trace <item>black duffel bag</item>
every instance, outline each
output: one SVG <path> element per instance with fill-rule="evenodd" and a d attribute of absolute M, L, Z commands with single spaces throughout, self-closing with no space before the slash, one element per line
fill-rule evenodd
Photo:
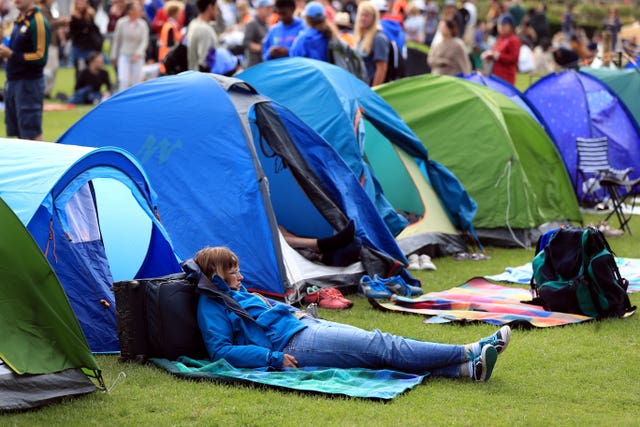
<path fill-rule="evenodd" d="M 116 303 L 116 315 L 118 334 L 121 350 L 120 361 L 135 361 L 143 363 L 149 358 L 164 358 L 175 361 L 179 356 L 186 356 L 197 359 L 207 359 L 208 355 L 197 322 L 197 307 L 199 295 L 196 291 L 197 284 L 187 279 L 187 273 L 179 273 L 171 275 L 155 278 L 116 282 L 113 286 Z"/>

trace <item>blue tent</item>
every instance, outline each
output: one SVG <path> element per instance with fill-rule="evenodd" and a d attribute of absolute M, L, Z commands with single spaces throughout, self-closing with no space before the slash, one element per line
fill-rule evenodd
<path fill-rule="evenodd" d="M 129 154 L 118 148 L 94 148 L 10 139 L 0 139 L 0 195 L 29 231 L 57 274 L 89 344 L 92 352 L 118 352 L 119 348 L 116 326 L 114 296 L 110 289 L 113 281 L 163 275 L 181 271 L 166 232 L 158 220 L 154 193 L 138 162 Z M 91 138 L 85 138 L 84 142 L 91 143 Z"/>
<path fill-rule="evenodd" d="M 177 254 L 184 259 L 192 256 L 202 247 L 226 245 L 239 255 L 246 287 L 293 301 L 299 300 L 308 285 L 331 282 L 338 286 L 354 287 L 363 273 L 387 274 L 394 268 L 402 267 L 406 260 L 363 190 L 345 163 L 324 140 L 286 108 L 260 95 L 251 87 L 240 80 L 196 72 L 187 72 L 174 76 L 158 78 L 133 87 L 103 102 L 75 124 L 59 139 L 61 143 L 85 143 L 99 146 L 116 145 L 136 154 L 158 191 L 158 205 L 163 214 L 163 223 L 171 236 Z M 344 268 L 311 263 L 287 246 L 278 229 L 278 224 L 301 237 L 325 237 L 344 227 L 353 218 L 357 235 L 362 239 L 361 263 Z"/>
<path fill-rule="evenodd" d="M 551 74 L 538 81 L 525 92 L 526 97 L 538 110 L 548 126 L 548 130 L 561 154 L 579 199 L 583 196 L 582 183 L 578 182 L 576 137 L 607 137 L 609 141 L 609 162 L 613 168 L 621 170 L 631 167 L 635 168 L 630 175 L 632 179 L 640 176 L 640 129 L 620 98 L 599 80 L 585 73 L 570 70 L 561 73 Z"/>
<path fill-rule="evenodd" d="M 441 165 L 430 159 L 426 150 L 418 138 L 387 103 L 368 86 L 344 70 L 326 62 L 296 57 L 264 62 L 242 72 L 239 76 L 253 85 L 261 92 L 284 104 L 318 132 L 336 149 L 358 177 L 370 196 L 374 200 L 391 231 L 397 235 L 402 228 L 385 214 L 379 201 L 383 199 L 382 188 L 389 199 L 398 195 L 386 190 L 382 179 L 378 182 L 377 176 L 395 171 L 397 176 L 403 173 L 398 169 L 390 170 L 390 163 L 375 165 L 367 148 L 381 144 L 391 144 L 394 149 L 386 150 L 385 156 L 395 156 L 394 148 L 405 161 L 412 158 L 410 167 L 417 165 L 422 176 L 435 191 L 435 203 L 425 208 L 433 213 L 444 208 L 447 221 L 455 227 L 447 227 L 446 231 L 438 230 L 408 237 L 398 236 L 399 244 L 406 254 L 423 250 L 425 246 L 440 246 L 434 253 L 443 254 L 461 251 L 465 247 L 450 233 L 457 234 L 456 228 L 474 232 L 471 224 L 476 213 L 477 205 L 468 195 L 456 177 Z M 369 164 L 364 160 L 369 155 Z M 418 179 L 414 173 L 412 180 Z M 398 203 L 392 203 L 395 209 Z"/>
<path fill-rule="evenodd" d="M 489 87 L 489 88 L 501 93 L 509 98 L 526 111 L 546 130 L 546 124 L 535 107 L 527 99 L 522 92 L 508 82 L 494 75 L 485 76 L 479 72 L 477 72 L 464 76 L 458 76 L 475 83 Z"/>

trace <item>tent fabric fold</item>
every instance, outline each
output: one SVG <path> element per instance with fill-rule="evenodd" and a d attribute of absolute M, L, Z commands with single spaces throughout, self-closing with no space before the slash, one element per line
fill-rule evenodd
<path fill-rule="evenodd" d="M 283 58 L 257 65 L 240 73 L 239 77 L 249 82 L 262 93 L 285 105 L 325 138 L 347 163 L 374 202 L 390 231 L 395 235 L 405 254 L 416 251 L 424 251 L 439 255 L 458 252 L 465 249 L 457 229 L 474 233 L 472 222 L 476 211 L 476 204 L 455 176 L 446 168 L 432 160 L 419 139 L 386 102 L 368 86 L 344 70 L 331 64 L 306 58 Z M 413 164 L 422 164 L 421 175 L 425 186 L 430 188 L 431 195 L 417 194 L 412 202 L 395 198 L 395 202 L 390 202 L 394 197 L 392 183 L 382 177 L 387 166 L 373 163 L 370 158 L 382 151 L 395 158 L 403 154 L 396 154 L 394 150 L 401 150 Z M 413 213 L 426 218 L 420 224 L 410 223 L 398 215 L 398 211 L 407 211 L 408 207 L 413 207 Z M 409 232 L 412 242 L 403 242 L 402 230 L 415 229 Z M 404 187 L 415 187 L 408 173 L 404 173 L 407 177 Z M 417 233 L 425 235 L 422 243 L 418 240 Z M 421 229 L 429 221 L 431 228 Z M 445 235 L 443 241 L 439 242 L 440 235 Z"/>

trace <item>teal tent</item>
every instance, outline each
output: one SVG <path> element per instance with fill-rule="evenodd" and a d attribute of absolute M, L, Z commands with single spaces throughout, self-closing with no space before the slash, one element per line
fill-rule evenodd
<path fill-rule="evenodd" d="M 600 68 L 583 67 L 580 71 L 584 72 L 591 75 L 599 80 L 612 90 L 624 103 L 629 111 L 633 116 L 636 122 L 640 125 L 640 69 L 636 68 L 623 69 L 619 70 Z"/>

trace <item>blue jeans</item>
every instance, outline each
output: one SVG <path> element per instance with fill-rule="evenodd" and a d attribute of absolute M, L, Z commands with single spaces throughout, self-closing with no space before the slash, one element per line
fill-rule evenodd
<path fill-rule="evenodd" d="M 13 136 L 25 139 L 31 139 L 42 135 L 42 124 L 44 93 L 45 85 L 44 76 L 36 79 L 14 80 L 5 82 L 5 123 L 7 136 Z"/>
<path fill-rule="evenodd" d="M 468 360 L 463 346 L 420 341 L 384 333 L 378 330 L 366 331 L 352 326 L 305 317 L 302 320 L 308 327 L 298 333 L 290 340 L 282 351 L 295 357 L 299 367 L 314 366 L 321 367 L 387 369 L 413 373 L 423 373 L 429 371 L 431 375 L 449 377 L 459 377 L 461 364 Z"/>
<path fill-rule="evenodd" d="M 94 91 L 91 86 L 86 86 L 76 90 L 73 94 L 69 100 L 69 103 L 78 105 L 89 104 L 96 104 L 101 101 L 102 95 L 100 91 Z"/>

